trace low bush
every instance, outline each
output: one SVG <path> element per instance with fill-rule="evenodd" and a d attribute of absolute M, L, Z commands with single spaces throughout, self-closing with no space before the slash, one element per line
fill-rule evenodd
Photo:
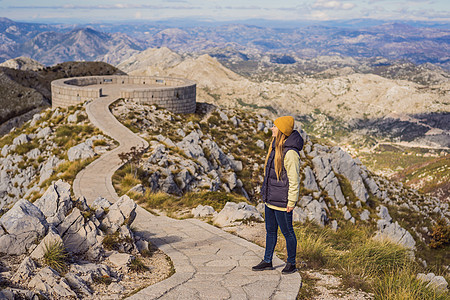
<path fill-rule="evenodd" d="M 135 258 L 133 259 L 132 259 L 128 266 L 131 271 L 137 272 L 139 273 L 144 272 L 150 270 L 150 268 L 145 265 L 139 258 Z"/>
<path fill-rule="evenodd" d="M 68 254 L 62 242 L 57 241 L 45 244 L 45 248 L 43 258 L 44 263 L 48 266 L 61 273 L 65 272 L 67 269 L 67 264 Z"/>

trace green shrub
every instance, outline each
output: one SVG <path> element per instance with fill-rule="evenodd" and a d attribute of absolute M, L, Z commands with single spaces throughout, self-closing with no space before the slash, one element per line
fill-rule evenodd
<path fill-rule="evenodd" d="M 417 300 L 421 299 L 426 300 L 440 300 L 449 299 L 449 295 L 448 292 L 444 293 L 440 293 L 430 287 L 425 286 L 428 285 L 416 278 L 416 272 L 413 268 L 396 269 L 392 269 L 389 271 L 384 273 L 378 278 L 374 279 L 373 291 L 376 299 L 385 300 Z"/>
<path fill-rule="evenodd" d="M 446 247 L 444 246 L 450 245 L 450 227 L 443 218 L 440 218 L 436 223 L 431 229 L 431 240 L 429 246 L 434 249 L 439 248 Z"/>
<path fill-rule="evenodd" d="M 48 244 L 45 244 L 45 248 L 43 258 L 44 263 L 48 266 L 52 268 L 61 273 L 67 271 L 67 263 L 68 255 L 66 250 L 64 247 L 63 243 L 59 241 L 55 241 Z"/>
<path fill-rule="evenodd" d="M 150 270 L 139 258 L 135 258 L 133 259 L 132 259 L 128 266 L 131 271 L 137 272 L 139 273 L 144 272 Z"/>
<path fill-rule="evenodd" d="M 124 243 L 133 243 L 133 242 L 132 238 L 128 237 L 124 238 L 120 237 L 120 233 L 117 231 L 111 234 L 106 234 L 102 242 L 103 245 L 105 249 L 110 250 L 114 250 L 119 251 L 120 249 L 120 245 Z"/>

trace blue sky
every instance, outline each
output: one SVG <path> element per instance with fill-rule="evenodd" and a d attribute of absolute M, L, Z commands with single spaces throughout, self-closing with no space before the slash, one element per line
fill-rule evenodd
<path fill-rule="evenodd" d="M 107 1 L 93 0 L 79 0 L 75 1 L 61 0 L 0 0 L 0 17 L 6 17 L 15 20 L 34 22 L 68 21 L 91 22 L 137 20 L 149 20 L 154 21 L 175 18 L 195 18 L 206 20 L 226 21 L 252 19 L 287 20 L 326 20 L 367 18 L 392 20 L 450 21 L 450 0 L 398 0 L 394 1 L 382 0 L 278 0 L 261 0 L 257 1 L 237 0 L 155 0 L 151 1 L 139 0 L 111 0 Z"/>

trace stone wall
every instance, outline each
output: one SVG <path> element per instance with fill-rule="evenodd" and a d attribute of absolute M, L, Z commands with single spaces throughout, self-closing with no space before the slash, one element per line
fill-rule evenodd
<path fill-rule="evenodd" d="M 140 104 L 154 104 L 167 109 L 175 113 L 191 113 L 195 112 L 196 104 L 196 86 L 195 82 L 185 79 L 166 77 L 121 76 L 92 76 L 88 77 L 73 78 L 56 80 L 52 82 L 52 107 L 66 107 L 77 104 L 84 101 L 101 97 L 102 93 L 102 89 L 97 85 L 116 85 L 120 92 L 120 97 L 126 99 L 134 101 Z"/>

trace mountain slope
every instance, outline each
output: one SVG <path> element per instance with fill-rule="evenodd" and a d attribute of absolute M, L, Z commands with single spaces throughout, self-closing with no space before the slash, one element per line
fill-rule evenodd
<path fill-rule="evenodd" d="M 108 64 L 101 62 L 66 62 L 52 67 L 48 67 L 35 71 L 17 70 L 0 66 L 0 135 L 19 125 L 28 120 L 32 116 L 28 115 L 19 121 L 13 119 L 32 110 L 41 109 L 51 104 L 51 82 L 57 79 L 71 77 L 99 75 L 103 75 L 124 74 L 116 68 Z"/>

